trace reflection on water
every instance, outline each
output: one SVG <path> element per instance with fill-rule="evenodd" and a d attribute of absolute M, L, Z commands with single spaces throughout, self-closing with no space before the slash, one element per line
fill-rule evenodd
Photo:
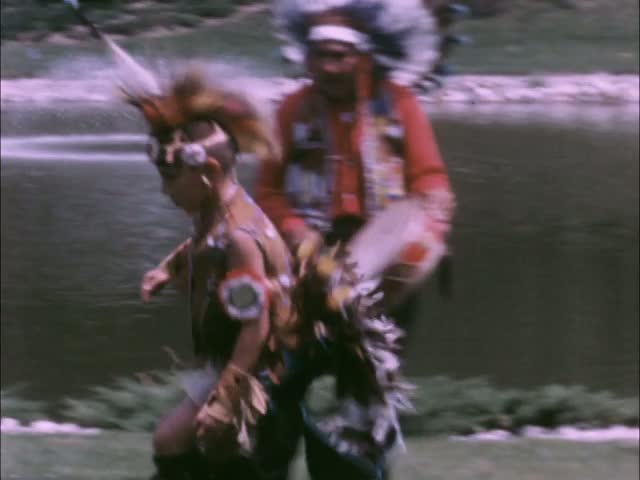
<path fill-rule="evenodd" d="M 148 138 L 143 134 L 89 134 L 87 135 L 33 135 L 5 137 L 0 145 L 1 157 L 16 160 L 48 160 L 59 161 L 63 159 L 67 161 L 97 162 L 136 161 L 147 159 L 142 147 Z"/>
<path fill-rule="evenodd" d="M 499 384 L 527 386 L 556 382 L 585 384 L 629 394 L 638 394 L 638 124 L 624 130 L 583 125 L 569 127 L 532 119 L 528 122 L 470 121 L 455 115 L 438 114 L 434 123 L 461 204 L 454 231 L 454 298 L 442 300 L 430 286 L 425 291 L 421 317 L 411 337 L 408 366 L 412 374 L 486 375 Z M 86 107 L 75 111 L 29 110 L 2 112 L 3 135 L 15 138 L 7 147 L 3 138 L 1 179 L 2 249 L 1 297 L 2 386 L 30 380 L 33 397 L 50 398 L 79 393 L 85 385 L 109 381 L 114 376 L 170 364 L 160 346 L 169 345 L 186 357 L 191 345 L 182 301 L 168 291 L 153 305 L 140 305 L 136 288 L 141 275 L 189 232 L 188 221 L 159 193 L 159 181 L 151 167 L 139 159 L 144 128 L 132 115 Z M 52 135 L 86 134 L 124 132 L 127 138 L 66 137 L 52 142 Z M 86 153 L 121 157 L 134 153 L 129 161 L 79 161 Z M 50 147 L 59 155 L 55 160 L 18 153 L 29 149 L 45 154 Z M 241 181 L 251 188 L 252 169 L 242 168 Z M 16 143 L 15 137 L 40 137 L 40 142 Z"/>

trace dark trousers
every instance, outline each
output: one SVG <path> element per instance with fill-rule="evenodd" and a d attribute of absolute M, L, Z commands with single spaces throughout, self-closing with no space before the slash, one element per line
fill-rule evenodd
<path fill-rule="evenodd" d="M 305 447 L 305 459 L 311 480 L 336 480 L 340 479 L 351 480 L 388 480 L 388 473 L 385 458 L 370 459 L 341 454 L 328 442 L 324 433 L 319 430 L 309 421 L 305 421 L 304 435 Z"/>

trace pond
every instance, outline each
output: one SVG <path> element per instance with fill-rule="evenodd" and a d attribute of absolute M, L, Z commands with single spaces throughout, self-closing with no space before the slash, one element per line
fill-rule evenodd
<path fill-rule="evenodd" d="M 525 387 L 552 383 L 581 384 L 622 394 L 638 395 L 638 152 L 638 112 L 603 107 L 545 111 L 499 110 L 433 111 L 432 118 L 460 205 L 452 236 L 454 296 L 442 299 L 432 284 L 424 290 L 421 312 L 413 330 L 408 353 L 408 371 L 414 375 L 487 376 L 494 384 Z M 191 348 L 184 301 L 169 290 L 148 306 L 137 298 L 140 276 L 189 233 L 189 222 L 161 195 L 159 179 L 143 157 L 144 127 L 134 112 L 81 103 L 73 106 L 3 107 L 1 189 L 1 361 L 2 387 L 29 381 L 28 396 L 51 401 L 65 395 L 81 395 L 87 386 L 106 383 L 117 376 L 171 365 L 165 346 L 187 359 Z M 241 180 L 251 191 L 254 169 L 242 167 Z"/>

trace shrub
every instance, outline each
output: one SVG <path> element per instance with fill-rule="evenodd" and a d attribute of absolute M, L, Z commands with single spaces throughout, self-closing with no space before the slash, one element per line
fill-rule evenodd
<path fill-rule="evenodd" d="M 182 399 L 183 395 L 177 381 L 177 374 L 173 372 L 160 372 L 156 371 L 145 374 L 137 378 L 124 377 L 117 380 L 113 386 L 107 387 L 97 386 L 90 389 L 90 395 L 86 398 L 79 399 L 71 398 L 64 398 L 62 406 L 62 416 L 82 425 L 111 429 L 130 431 L 148 431 L 152 430 L 157 420 Z"/>
<path fill-rule="evenodd" d="M 585 387 L 552 385 L 528 391 L 516 389 L 495 389 L 483 378 L 456 380 L 445 377 L 412 379 L 417 388 L 414 400 L 415 412 L 400 419 L 406 435 L 468 434 L 479 431 L 499 428 L 517 432 L 524 426 L 556 427 L 566 425 L 589 427 L 604 426 L 613 424 L 638 425 L 639 412 L 638 398 L 620 399 L 607 392 L 589 392 Z M 183 395 L 178 384 L 178 374 L 174 371 L 156 371 L 134 377 L 124 377 L 115 381 L 113 385 L 92 387 L 86 397 L 64 399 L 58 411 L 65 419 L 87 426 L 130 431 L 151 431 L 160 417 L 181 400 Z M 338 406 L 334 394 L 334 380 L 327 376 L 316 380 L 307 395 L 307 405 L 314 418 L 335 412 Z M 45 410 L 44 403 L 27 401 L 18 395 L 21 386 L 1 391 L 3 415 L 25 420 L 37 419 Z"/>
<path fill-rule="evenodd" d="M 22 394 L 27 385 L 21 384 L 0 390 L 0 399 L 2 414 L 3 417 L 15 418 L 24 422 L 28 422 L 43 417 L 46 409 L 46 403 L 37 401 L 26 400 Z"/>

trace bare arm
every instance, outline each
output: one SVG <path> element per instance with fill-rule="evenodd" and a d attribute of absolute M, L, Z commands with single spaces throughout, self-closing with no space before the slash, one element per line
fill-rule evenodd
<path fill-rule="evenodd" d="M 145 273 L 141 283 L 140 290 L 141 297 L 144 302 L 150 301 L 151 297 L 162 289 L 168 283 L 173 281 L 179 289 L 185 286 L 186 282 L 184 282 L 185 276 L 188 272 L 188 250 L 191 244 L 191 237 L 182 243 L 166 257 L 154 268 Z"/>
<path fill-rule="evenodd" d="M 242 371 L 252 373 L 258 361 L 263 347 L 269 334 L 270 327 L 269 322 L 269 302 L 267 288 L 267 280 L 265 272 L 263 256 L 253 238 L 243 232 L 237 232 L 232 237 L 231 246 L 229 254 L 229 264 L 231 273 L 237 272 L 238 276 L 245 275 L 251 286 L 246 284 L 247 294 L 255 294 L 254 310 L 248 307 L 244 309 L 249 317 L 254 311 L 257 315 L 252 318 L 237 318 L 243 325 L 233 350 L 230 362 Z M 254 292 L 248 292 L 252 287 Z"/>
<path fill-rule="evenodd" d="M 253 239 L 247 234 L 240 232 L 232 235 L 229 256 L 230 271 L 220 285 L 219 293 L 225 311 L 233 319 L 243 324 L 235 343 L 230 360 L 221 373 L 218 381 L 207 403 L 202 407 L 196 419 L 197 436 L 201 438 L 206 434 L 223 436 L 222 443 L 234 442 L 223 435 L 230 435 L 237 440 L 233 424 L 239 403 L 244 402 L 246 408 L 253 409 L 252 417 L 256 419 L 266 410 L 266 399 L 259 383 L 253 376 L 270 331 L 269 314 L 269 303 L 263 257 Z"/>
<path fill-rule="evenodd" d="M 181 274 L 187 266 L 188 262 L 187 258 L 188 254 L 188 250 L 191 244 L 191 238 L 188 238 L 175 249 L 160 262 L 159 267 L 167 271 L 172 279 Z"/>

